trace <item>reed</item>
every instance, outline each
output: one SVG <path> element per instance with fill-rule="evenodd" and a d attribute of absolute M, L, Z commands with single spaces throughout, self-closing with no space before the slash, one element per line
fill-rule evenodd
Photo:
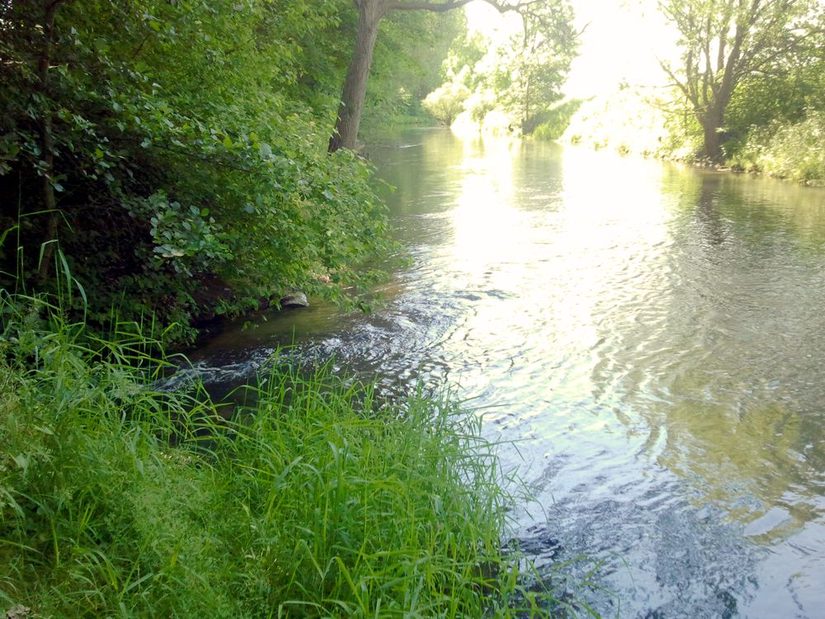
<path fill-rule="evenodd" d="M 144 326 L 114 322 L 110 338 L 92 334 L 83 323 L 63 321 L 59 309 L 37 299 L 3 294 L 0 303 L 0 610 L 23 604 L 41 617 L 90 616 L 228 617 L 416 617 L 542 616 L 552 605 L 533 587 L 527 592 L 519 557 L 501 550 L 511 498 L 507 493 L 494 447 L 480 437 L 480 420 L 446 400 L 417 394 L 394 404 L 379 403 L 370 386 L 334 375 L 327 366 L 308 373 L 278 362 L 259 380 L 247 402 L 227 416 L 196 383 L 185 391 L 166 393 L 155 386 L 170 363 Z"/>

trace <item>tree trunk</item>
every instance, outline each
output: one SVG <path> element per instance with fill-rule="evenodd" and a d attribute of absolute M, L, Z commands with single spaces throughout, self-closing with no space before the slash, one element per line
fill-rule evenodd
<path fill-rule="evenodd" d="M 330 153 L 342 148 L 355 149 L 369 73 L 380 20 L 383 15 L 382 9 L 375 0 L 362 0 L 358 3 L 359 16 L 356 42 L 344 85 L 335 129 L 330 139 L 328 149 Z"/>
<path fill-rule="evenodd" d="M 716 164 L 722 162 L 722 153 L 720 135 L 716 127 L 712 126 L 706 126 L 703 128 L 704 132 L 704 143 L 703 154 L 710 162 Z"/>
<path fill-rule="evenodd" d="M 723 122 L 723 112 L 718 109 L 720 103 L 716 101 L 716 105 L 709 110 L 699 118 L 700 123 L 703 129 L 703 135 L 704 141 L 703 154 L 711 163 L 716 164 L 722 163 L 723 159 L 721 130 Z"/>
<path fill-rule="evenodd" d="M 53 122 L 50 101 L 49 73 L 54 32 L 55 13 L 63 0 L 48 0 L 44 10 L 43 33 L 43 45 L 38 62 L 39 88 L 44 100 L 44 106 L 40 123 L 40 137 L 43 162 L 41 187 L 44 211 L 48 217 L 45 232 L 41 246 L 41 254 L 38 275 L 39 282 L 43 283 L 49 278 L 58 230 L 59 216 L 54 188 L 54 179 L 55 173 L 54 158 Z"/>

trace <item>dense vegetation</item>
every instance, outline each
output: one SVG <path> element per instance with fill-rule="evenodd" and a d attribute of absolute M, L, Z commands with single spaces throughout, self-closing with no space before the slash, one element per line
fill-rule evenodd
<path fill-rule="evenodd" d="M 201 0 L 53 1 L 21 2 L 10 0 L 0 3 L 0 284 L 10 290 L 56 290 L 55 265 L 64 262 L 84 288 L 91 317 L 102 318 L 114 307 L 129 316 L 154 314 L 165 322 L 190 320 L 248 308 L 295 288 L 332 295 L 369 277 L 356 266 L 386 249 L 384 211 L 369 185 L 369 167 L 350 152 L 327 155 L 326 148 L 355 27 L 354 12 L 348 0 L 310 2 L 259 0 L 205 2 Z M 368 105 L 372 114 L 408 111 L 433 81 L 421 64 L 402 60 L 445 52 L 457 22 L 440 31 L 430 15 L 411 13 L 386 21 Z"/>
<path fill-rule="evenodd" d="M 804 0 L 752 0 L 745 2 L 727 1 L 713 4 L 690 0 L 668 0 L 660 5 L 680 34 L 681 64 L 678 69 L 663 65 L 696 125 L 683 127 L 693 135 L 701 134 L 699 154 L 712 163 L 732 162 L 743 167 L 803 180 L 825 179 L 825 167 L 820 140 L 815 137 L 822 130 L 821 115 L 825 108 L 825 12 L 821 3 Z M 813 139 L 808 142 L 801 136 L 808 132 Z"/>
<path fill-rule="evenodd" d="M 187 337 L 191 323 L 268 304 L 293 288 L 340 298 L 374 276 L 366 267 L 389 252 L 384 208 L 372 189 L 369 164 L 336 142 L 336 114 L 351 112 L 346 87 L 367 24 L 370 41 L 354 126 L 343 145 L 355 146 L 363 103 L 368 125 L 420 114 L 422 107 L 447 125 L 462 115 L 478 122 L 498 113 L 505 129 L 556 139 L 581 103 L 562 100 L 561 89 L 577 45 L 571 8 L 566 0 L 488 0 L 501 10 L 519 12 L 522 31 L 499 45 L 467 36 L 457 9 L 467 1 L 333 0 L 0 0 L 0 609 L 31 607 L 37 615 L 282 616 L 478 616 L 552 612 L 552 600 L 526 588 L 518 556 L 500 547 L 510 498 L 491 446 L 479 438 L 478 420 L 445 402 L 417 397 L 391 405 L 377 403 L 369 386 L 320 371 L 302 371 L 275 362 L 239 407 L 213 403 L 198 382 L 172 393 L 159 387 L 171 364 L 162 343 Z M 682 30 L 683 67 L 666 67 L 677 90 L 659 105 L 669 132 L 650 147 L 651 152 L 679 152 L 802 180 L 825 179 L 825 53 L 823 16 L 801 0 L 752 3 L 771 12 L 749 21 L 732 9 L 693 0 L 661 3 Z M 635 126 L 623 115 L 612 125 Z"/>
<path fill-rule="evenodd" d="M 137 325 L 118 322 L 111 337 L 101 340 L 79 323 L 65 322 L 54 308 L 32 299 L 0 297 L 4 325 L 0 335 L 0 607 L 22 616 L 345 617 L 390 616 L 453 617 L 510 616 L 522 611 L 541 616 L 542 591 L 525 592 L 516 553 L 502 550 L 501 535 L 511 498 L 500 488 L 503 478 L 491 446 L 478 437 L 478 418 L 443 402 L 414 397 L 392 406 L 378 404 L 370 388 L 320 370 L 304 373 L 275 362 L 236 410 L 216 407 L 197 384 L 169 393 L 159 387 L 168 361 Z"/>
<path fill-rule="evenodd" d="M 825 5 L 807 0 L 727 0 L 711 3 L 698 0 L 663 0 L 657 3 L 678 41 L 678 59 L 661 65 L 670 89 L 635 88 L 629 84 L 617 91 L 585 103 L 566 134 L 568 140 L 610 148 L 765 173 L 807 183 L 825 183 L 825 151 L 822 147 L 825 107 Z"/>
<path fill-rule="evenodd" d="M 188 325 L 211 316 L 257 307 L 295 288 L 339 297 L 372 277 L 363 265 L 387 254 L 385 209 L 372 190 L 369 165 L 349 150 L 326 151 L 359 18 L 350 0 L 0 0 L 0 603 L 0 612 L 18 616 L 423 616 L 544 615 L 553 605 L 537 582 L 528 591 L 518 553 L 502 547 L 509 496 L 492 446 L 479 437 L 479 419 L 444 401 L 416 396 L 391 404 L 377 402 L 369 385 L 327 372 L 273 362 L 237 406 L 213 402 L 197 379 L 168 391 L 162 385 L 175 364 L 164 352 L 164 343 L 189 335 Z M 420 100 L 439 83 L 438 67 L 461 23 L 460 15 L 405 10 L 382 18 L 365 109 L 372 123 L 420 112 Z"/>

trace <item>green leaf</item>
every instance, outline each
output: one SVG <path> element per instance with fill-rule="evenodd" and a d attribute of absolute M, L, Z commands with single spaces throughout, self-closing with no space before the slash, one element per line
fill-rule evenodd
<path fill-rule="evenodd" d="M 24 473 L 27 471 L 29 464 L 29 457 L 24 454 L 19 454 L 13 457 L 14 461 L 20 469 L 22 469 Z"/>

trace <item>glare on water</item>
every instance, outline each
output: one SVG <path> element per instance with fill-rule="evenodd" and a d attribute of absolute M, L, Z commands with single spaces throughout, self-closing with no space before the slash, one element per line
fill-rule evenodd
<path fill-rule="evenodd" d="M 458 140 L 445 131 L 413 132 L 372 150 L 380 175 L 399 188 L 390 195 L 395 232 L 413 259 L 385 289 L 385 305 L 370 315 L 344 314 L 320 302 L 305 311 L 271 315 L 251 330 L 229 329 L 198 353 L 202 367 L 220 380 L 251 373 L 279 343 L 297 342 L 299 355 L 337 358 L 340 365 L 376 377 L 387 392 L 399 392 L 421 381 L 433 386 L 449 384 L 485 417 L 488 436 L 513 442 L 502 446 L 503 463 L 527 481 L 534 498 L 514 510 L 515 533 L 549 577 L 607 616 L 636 617 L 818 617 L 825 603 L 825 393 L 825 192 L 768 180 L 684 169 L 605 154 L 511 140 Z"/>

